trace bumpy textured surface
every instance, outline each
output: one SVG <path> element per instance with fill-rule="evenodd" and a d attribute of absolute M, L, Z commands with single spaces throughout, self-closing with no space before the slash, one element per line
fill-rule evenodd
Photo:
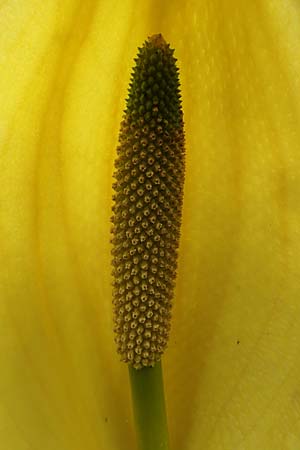
<path fill-rule="evenodd" d="M 135 59 L 136 65 L 133 70 L 125 112 L 120 131 L 115 174 L 116 181 L 113 186 L 115 191 L 112 222 L 113 264 L 114 287 L 113 298 L 115 321 L 116 342 L 122 361 L 130 363 L 136 368 L 154 365 L 160 358 L 166 346 L 170 327 L 171 307 L 176 273 L 181 217 L 184 176 L 184 132 L 179 87 L 178 71 L 172 49 L 167 45 L 161 35 L 154 35 L 146 41 Z"/>

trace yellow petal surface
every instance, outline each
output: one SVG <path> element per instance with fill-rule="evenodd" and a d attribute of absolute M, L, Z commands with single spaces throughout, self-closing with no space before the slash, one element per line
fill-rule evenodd
<path fill-rule="evenodd" d="M 187 165 L 182 235 L 173 326 L 165 364 L 166 389 L 172 449 L 205 450 L 295 450 L 300 448 L 300 200 L 300 8 L 295 0 L 238 2 L 217 0 L 160 2 L 43 1 L 43 8 L 37 0 L 18 2 L 10 0 L 0 3 L 0 444 L 4 450 L 66 450 L 133 449 L 135 442 L 126 367 L 118 361 L 113 341 L 111 303 L 109 227 L 113 162 L 128 80 L 136 48 L 149 35 L 160 31 L 175 49 L 181 71 L 187 147 Z"/>

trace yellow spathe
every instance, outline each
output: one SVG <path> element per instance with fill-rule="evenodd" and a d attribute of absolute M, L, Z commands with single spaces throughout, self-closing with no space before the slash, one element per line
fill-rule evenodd
<path fill-rule="evenodd" d="M 126 366 L 119 363 L 113 340 L 111 307 L 109 225 L 114 152 L 135 48 L 149 35 L 160 31 L 175 49 L 181 71 L 187 147 L 187 167 L 178 281 L 171 338 L 164 362 L 172 450 L 297 450 L 300 446 L 300 157 L 300 8 L 296 0 L 224 1 L 124 2 L 74 1 L 34 1 L 19 2 L 11 0 L 0 2 L 0 441 L 2 450 L 113 450 L 134 448 L 134 434 Z"/>

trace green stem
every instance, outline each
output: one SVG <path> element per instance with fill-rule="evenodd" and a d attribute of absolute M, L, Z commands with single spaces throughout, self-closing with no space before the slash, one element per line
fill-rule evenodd
<path fill-rule="evenodd" d="M 129 370 L 131 385 L 133 405 L 135 419 L 139 446 L 139 450 L 169 450 L 169 446 L 167 422 L 164 395 L 162 370 L 161 363 L 156 363 L 155 368 L 148 367 L 141 369 L 135 369 L 129 366 Z"/>

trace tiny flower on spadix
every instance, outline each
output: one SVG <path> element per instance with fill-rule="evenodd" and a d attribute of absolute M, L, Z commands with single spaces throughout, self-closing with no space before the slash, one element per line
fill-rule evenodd
<path fill-rule="evenodd" d="M 159 360 L 167 344 L 170 327 L 171 309 L 176 273 L 182 208 L 185 162 L 183 115 L 181 106 L 179 78 L 173 51 L 160 34 L 149 38 L 139 50 L 132 74 L 126 108 L 120 130 L 114 176 L 116 180 L 113 186 L 115 192 L 112 221 L 113 267 L 114 286 L 113 295 L 116 341 L 122 361 L 127 362 L 137 369 L 147 366 L 152 366 Z"/>

